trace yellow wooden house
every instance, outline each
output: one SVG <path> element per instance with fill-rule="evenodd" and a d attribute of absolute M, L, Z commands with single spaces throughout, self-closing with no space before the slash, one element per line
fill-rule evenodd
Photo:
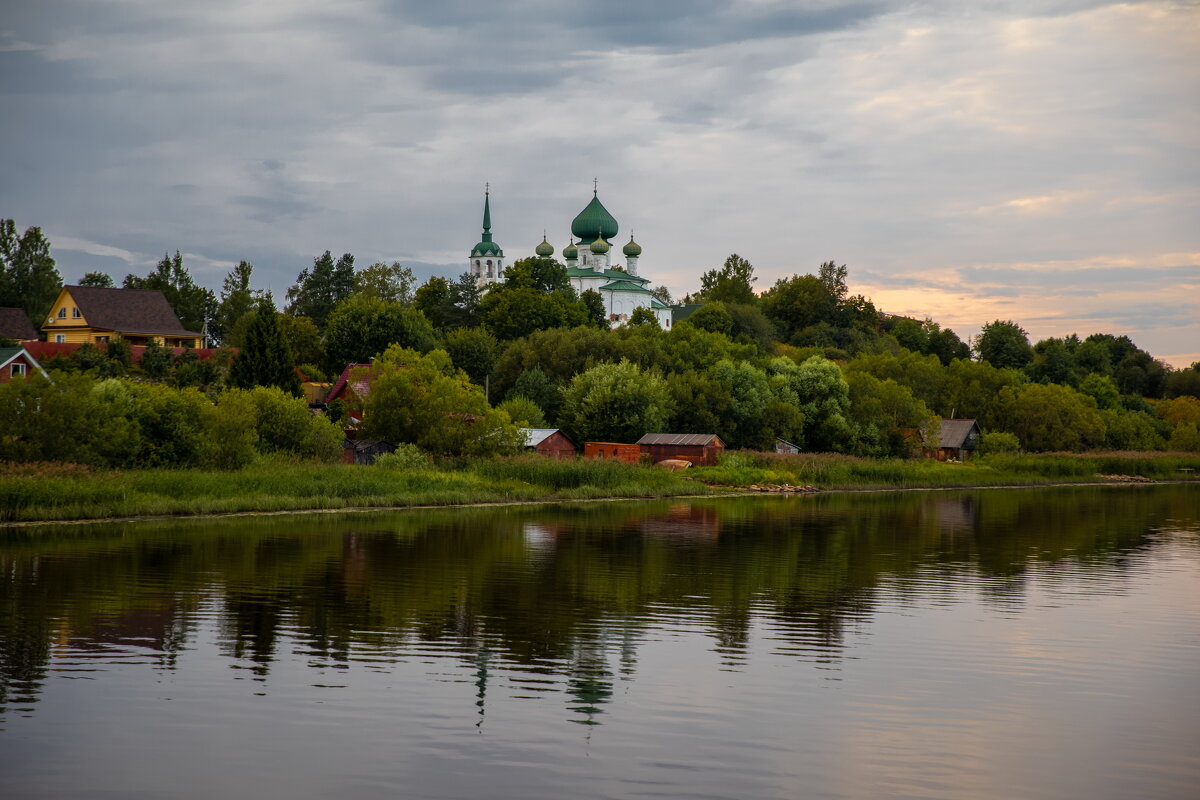
<path fill-rule="evenodd" d="M 148 344 L 152 341 L 168 347 L 197 347 L 200 343 L 201 333 L 185 330 L 161 291 L 73 286 L 64 286 L 41 327 L 49 342 L 103 344 L 120 337 L 135 346 Z"/>

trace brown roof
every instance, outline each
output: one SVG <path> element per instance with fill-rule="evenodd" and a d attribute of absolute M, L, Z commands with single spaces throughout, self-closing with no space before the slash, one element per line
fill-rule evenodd
<path fill-rule="evenodd" d="M 721 446 L 725 444 L 714 434 L 683 434 L 647 433 L 636 444 L 641 445 L 672 445 L 695 446 L 707 446 L 715 442 Z"/>
<path fill-rule="evenodd" d="M 967 447 L 967 438 L 974 428 L 978 433 L 978 427 L 975 419 L 942 419 L 939 440 L 939 447 L 946 448 L 962 448 Z M 972 448 L 975 443 L 971 442 Z"/>
<path fill-rule="evenodd" d="M 149 290 L 91 287 L 68 285 L 63 288 L 68 291 L 90 327 L 120 332 L 200 336 L 199 332 L 186 331 L 161 291 Z"/>
<path fill-rule="evenodd" d="M 36 339 L 38 335 L 25 311 L 20 308 L 6 308 L 0 308 L 0 337 L 22 340 Z"/>

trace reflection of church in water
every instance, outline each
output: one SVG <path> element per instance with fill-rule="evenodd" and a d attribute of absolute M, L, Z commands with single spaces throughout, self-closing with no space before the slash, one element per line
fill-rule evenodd
<path fill-rule="evenodd" d="M 600 294 L 611 325 L 617 326 L 628 320 L 636 308 L 646 308 L 653 312 L 663 330 L 671 326 L 671 307 L 654 295 L 648 287 L 650 280 L 639 275 L 639 261 L 643 250 L 632 238 L 621 249 L 626 265 L 614 264 L 611 240 L 617 236 L 619 229 L 617 221 L 600 202 L 595 188 L 593 198 L 571 223 L 571 239 L 561 253 L 571 285 L 578 294 L 592 289 Z M 482 288 L 503 281 L 505 276 L 504 252 L 491 236 L 490 190 L 485 195 L 482 236 L 469 255 L 468 271 Z M 555 249 L 545 238 L 534 250 L 536 256 L 545 258 L 554 257 Z"/>

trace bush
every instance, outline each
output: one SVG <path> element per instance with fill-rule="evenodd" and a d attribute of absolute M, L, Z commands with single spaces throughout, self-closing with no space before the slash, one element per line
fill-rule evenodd
<path fill-rule="evenodd" d="M 398 444 L 394 452 L 381 455 L 375 459 L 374 465 L 381 468 L 395 470 L 414 470 L 431 468 L 432 464 L 430 456 L 415 445 L 406 443 Z"/>
<path fill-rule="evenodd" d="M 977 451 L 980 456 L 1001 453 L 1017 453 L 1020 449 L 1020 442 L 1014 434 L 1003 432 L 993 432 L 981 435 Z"/>
<path fill-rule="evenodd" d="M 542 428 L 547 426 L 545 416 L 538 404 L 523 395 L 510 395 L 509 399 L 497 404 L 496 409 L 507 413 L 514 423 L 521 427 Z"/>

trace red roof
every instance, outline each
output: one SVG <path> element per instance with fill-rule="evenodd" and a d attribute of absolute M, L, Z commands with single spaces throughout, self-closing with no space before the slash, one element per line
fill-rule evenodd
<path fill-rule="evenodd" d="M 70 357 L 73 352 L 83 345 L 82 343 L 60 343 L 36 341 L 30 341 L 22 343 L 26 350 L 40 361 L 57 356 Z M 194 352 L 201 361 L 206 360 L 218 352 L 220 348 L 188 348 L 177 347 L 169 348 L 173 356 L 178 356 L 187 351 Z M 142 346 L 131 346 L 131 363 L 139 363 L 147 347 Z M 92 345 L 102 350 L 107 349 L 105 344 Z M 228 348 L 229 352 L 235 354 L 239 351 L 235 348 Z"/>

